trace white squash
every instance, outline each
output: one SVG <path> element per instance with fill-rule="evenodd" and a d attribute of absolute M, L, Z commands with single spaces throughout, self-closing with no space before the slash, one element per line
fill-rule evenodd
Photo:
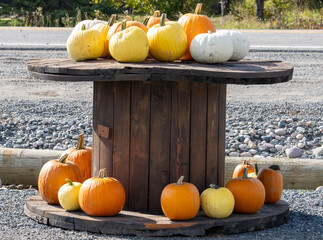
<path fill-rule="evenodd" d="M 84 25 L 86 30 L 90 29 L 95 25 L 99 23 L 104 23 L 108 24 L 108 22 L 100 20 L 84 20 L 80 22 L 74 27 L 74 28 L 72 32 L 73 33 L 79 31 L 83 30 L 82 29 L 83 24 Z"/>
<path fill-rule="evenodd" d="M 250 48 L 250 43 L 247 36 L 244 34 L 240 32 L 231 30 L 222 30 L 218 32 L 221 33 L 223 33 L 228 35 L 229 36 L 230 36 L 233 46 L 233 53 L 230 59 L 231 60 L 238 60 L 242 59 L 247 55 Z"/>
<path fill-rule="evenodd" d="M 233 46 L 230 37 L 225 33 L 214 33 L 208 32 L 210 33 L 206 33 L 200 34 L 195 36 L 191 43 L 190 52 L 195 61 L 205 63 L 222 63 L 228 61 L 232 55 L 233 51 Z"/>

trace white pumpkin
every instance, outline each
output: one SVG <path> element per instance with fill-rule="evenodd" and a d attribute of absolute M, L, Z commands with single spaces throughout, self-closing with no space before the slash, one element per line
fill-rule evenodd
<path fill-rule="evenodd" d="M 250 48 L 250 43 L 247 36 L 244 34 L 240 32 L 231 30 L 222 30 L 218 32 L 220 33 L 224 33 L 230 36 L 233 46 L 233 53 L 230 59 L 231 60 L 238 60 L 242 59 L 247 55 Z"/>
<path fill-rule="evenodd" d="M 95 25 L 99 23 L 104 23 L 108 24 L 108 22 L 100 20 L 84 20 L 80 22 L 74 27 L 74 28 L 72 32 L 73 33 L 77 31 L 81 31 L 82 29 L 82 25 L 84 25 L 86 30 L 90 29 Z"/>
<path fill-rule="evenodd" d="M 207 63 L 222 63 L 228 61 L 232 55 L 233 51 L 233 46 L 230 37 L 225 33 L 214 33 L 208 32 L 210 33 L 206 33 L 200 34 L 195 36 L 191 43 L 190 52 L 194 60 L 198 62 Z"/>

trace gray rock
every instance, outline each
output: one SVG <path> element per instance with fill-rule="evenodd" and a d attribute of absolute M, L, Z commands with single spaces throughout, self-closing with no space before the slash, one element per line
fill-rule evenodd
<path fill-rule="evenodd" d="M 275 148 L 279 151 L 283 149 L 283 146 L 279 144 L 278 144 L 274 146 L 276 147 Z"/>
<path fill-rule="evenodd" d="M 296 130 L 298 133 L 305 133 L 305 128 L 301 127 L 297 127 Z"/>
<path fill-rule="evenodd" d="M 301 156 L 302 154 L 302 150 L 300 148 L 296 147 L 291 147 L 293 148 L 287 148 L 285 152 L 287 157 L 290 158 L 297 158 Z"/>
<path fill-rule="evenodd" d="M 302 140 L 304 137 L 304 135 L 302 134 L 297 134 L 296 137 L 297 140 Z"/>
<path fill-rule="evenodd" d="M 246 151 L 248 147 L 246 144 L 241 144 L 240 146 L 239 144 L 239 149 L 242 151 Z"/>
<path fill-rule="evenodd" d="M 298 143 L 297 146 L 298 148 L 302 149 L 306 146 L 302 143 Z"/>
<path fill-rule="evenodd" d="M 252 157 L 252 154 L 249 152 L 244 152 L 240 154 L 240 157 Z"/>
<path fill-rule="evenodd" d="M 283 121 L 279 121 L 278 126 L 280 128 L 284 128 L 286 125 L 287 124 Z"/>
<path fill-rule="evenodd" d="M 257 150 L 253 149 L 249 150 L 249 152 L 253 155 L 257 154 L 259 152 Z"/>
<path fill-rule="evenodd" d="M 275 135 L 276 134 L 280 136 L 282 136 L 286 135 L 286 130 L 281 128 L 280 129 L 276 129 L 275 131 Z"/>
<path fill-rule="evenodd" d="M 229 155 L 229 156 L 234 157 L 239 157 L 239 153 L 237 152 L 231 152 Z"/>
<path fill-rule="evenodd" d="M 320 147 L 318 147 L 313 150 L 313 156 L 314 154 L 316 158 L 319 156 L 323 156 L 323 145 Z"/>
<path fill-rule="evenodd" d="M 258 146 L 254 143 L 256 142 L 251 141 L 248 143 L 248 147 L 251 149 L 256 149 L 257 147 Z"/>

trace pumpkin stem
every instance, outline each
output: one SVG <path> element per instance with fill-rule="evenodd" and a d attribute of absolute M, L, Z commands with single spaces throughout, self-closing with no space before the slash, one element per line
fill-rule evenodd
<path fill-rule="evenodd" d="M 74 185 L 72 181 L 70 179 L 66 178 L 65 180 L 69 185 L 73 186 Z"/>
<path fill-rule="evenodd" d="M 123 20 L 121 26 L 121 31 L 125 30 L 126 29 L 127 21 L 128 20 Z"/>
<path fill-rule="evenodd" d="M 198 3 L 196 6 L 195 10 L 195 14 L 200 14 L 202 7 L 202 3 Z"/>
<path fill-rule="evenodd" d="M 60 157 L 59 162 L 60 163 L 65 163 L 66 160 L 69 154 L 67 153 L 66 153 Z"/>
<path fill-rule="evenodd" d="M 177 185 L 183 185 L 184 176 L 181 176 L 178 180 L 176 184 Z"/>
<path fill-rule="evenodd" d="M 280 167 L 277 165 L 272 165 L 268 168 L 270 169 L 275 170 L 280 170 Z"/>
<path fill-rule="evenodd" d="M 165 26 L 165 22 L 167 15 L 168 14 L 164 13 L 161 15 L 160 24 L 160 26 Z"/>
<path fill-rule="evenodd" d="M 244 179 L 248 179 L 248 171 L 249 169 L 248 168 L 244 168 L 243 175 L 242 179 L 243 178 Z"/>
<path fill-rule="evenodd" d="M 98 178 L 107 178 L 108 177 L 107 170 L 108 169 L 104 168 L 99 170 Z"/>
<path fill-rule="evenodd" d="M 116 18 L 116 14 L 112 14 L 109 20 L 108 21 L 108 25 L 111 26 L 115 23 Z"/>
<path fill-rule="evenodd" d="M 257 176 L 259 171 L 258 165 L 259 164 L 255 163 L 255 172 Z"/>
<path fill-rule="evenodd" d="M 183 13 L 179 12 L 179 16 L 178 19 L 180 19 L 183 15 Z"/>
<path fill-rule="evenodd" d="M 215 184 L 210 184 L 210 187 L 216 189 L 220 189 L 218 188 L 220 187 Z"/>
<path fill-rule="evenodd" d="M 85 149 L 84 142 L 84 135 L 82 132 L 79 136 L 77 147 L 77 150 Z"/>
<path fill-rule="evenodd" d="M 160 11 L 158 10 L 156 10 L 153 15 L 153 17 L 160 17 Z"/>
<path fill-rule="evenodd" d="M 146 27 L 150 19 L 150 16 L 148 16 L 144 19 L 143 23 Z"/>
<path fill-rule="evenodd" d="M 87 29 L 86 28 L 85 24 L 82 24 L 81 30 L 83 31 Z"/>

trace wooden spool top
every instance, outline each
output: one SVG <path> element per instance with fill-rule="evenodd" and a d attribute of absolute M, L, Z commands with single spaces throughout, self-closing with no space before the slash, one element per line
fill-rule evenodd
<path fill-rule="evenodd" d="M 293 71 L 293 66 L 288 63 L 284 63 L 280 61 L 256 60 L 249 60 L 231 61 L 221 64 L 200 64 L 192 61 L 182 62 L 180 61 L 171 63 L 165 62 L 159 62 L 152 59 L 148 59 L 144 62 L 140 63 L 120 63 L 112 59 L 102 59 L 77 62 L 69 58 L 62 58 L 60 59 L 51 59 L 35 60 L 28 62 L 28 69 L 32 77 L 45 80 L 64 81 L 170 81 L 201 82 L 227 84 L 271 84 L 289 81 L 292 77 Z"/>

